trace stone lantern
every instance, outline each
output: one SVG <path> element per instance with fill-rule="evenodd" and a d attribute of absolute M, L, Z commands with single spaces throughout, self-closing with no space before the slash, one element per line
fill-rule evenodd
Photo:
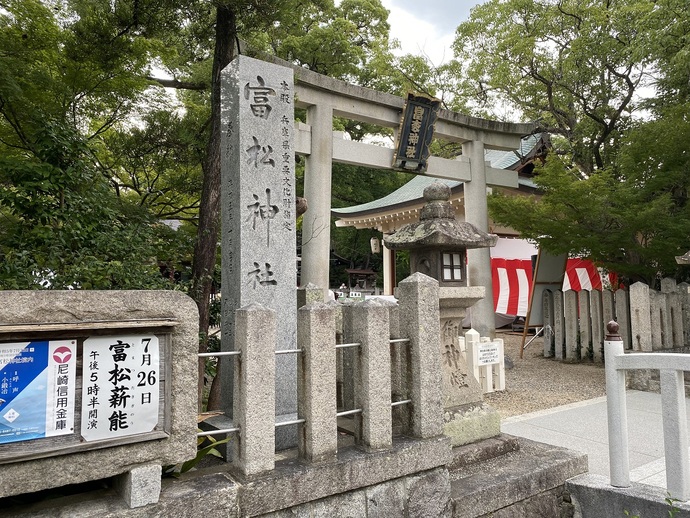
<path fill-rule="evenodd" d="M 419 222 L 405 225 L 394 234 L 385 238 L 384 242 L 387 248 L 395 250 L 409 250 L 411 273 L 419 272 L 438 280 L 441 287 L 467 287 L 466 264 L 466 250 L 472 248 L 482 248 L 496 246 L 497 235 L 485 233 L 470 223 L 457 221 L 454 210 L 450 204 L 450 188 L 444 183 L 437 181 L 424 189 L 423 196 L 426 203 L 422 208 Z"/>
<path fill-rule="evenodd" d="M 439 281 L 440 335 L 440 354 L 442 358 L 444 421 L 444 433 L 450 437 L 454 447 L 500 434 L 500 417 L 495 411 L 483 403 L 481 387 L 469 370 L 460 349 L 459 338 L 466 309 L 486 296 L 485 286 L 469 286 L 466 271 L 466 249 L 489 247 L 496 245 L 497 236 L 482 231 L 469 223 L 456 220 L 454 210 L 450 204 L 450 189 L 446 184 L 436 181 L 423 191 L 425 203 L 422 209 L 419 222 L 405 225 L 394 234 L 384 238 L 385 247 L 394 250 L 409 250 L 411 273 L 422 273 Z"/>

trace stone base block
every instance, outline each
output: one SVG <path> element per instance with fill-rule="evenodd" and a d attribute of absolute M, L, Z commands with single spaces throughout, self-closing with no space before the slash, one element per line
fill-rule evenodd
<path fill-rule="evenodd" d="M 161 488 L 161 477 L 162 469 L 160 465 L 147 465 L 143 466 L 137 466 L 130 471 L 115 478 L 115 488 L 125 501 L 130 508 L 142 507 L 146 505 L 159 502 Z"/>
<path fill-rule="evenodd" d="M 245 516 L 258 516 L 355 490 L 439 468 L 444 469 L 450 457 L 450 444 L 446 437 L 441 436 L 436 438 L 420 440 L 405 438 L 400 438 L 395 441 L 391 450 L 374 453 L 364 453 L 356 448 L 345 448 L 338 453 L 338 460 L 334 463 L 312 466 L 305 465 L 296 460 L 287 460 L 276 463 L 276 469 L 269 475 L 250 481 L 238 481 L 243 484 L 240 501 L 240 505 Z M 326 516 L 338 516 L 336 513 Z"/>
<path fill-rule="evenodd" d="M 610 486 L 608 477 L 592 474 L 585 474 L 573 478 L 567 482 L 566 487 L 570 493 L 575 507 L 575 518 L 605 518 L 621 516 L 659 517 L 670 516 L 677 518 L 690 518 L 690 502 L 675 502 L 667 500 L 668 496 L 665 489 L 633 482 L 629 488 L 617 488 Z"/>
<path fill-rule="evenodd" d="M 188 473 L 179 478 L 167 478 L 162 481 L 160 495 L 158 502 L 144 507 L 130 508 L 112 488 L 56 498 L 15 506 L 3 507 L 0 502 L 0 518 L 54 518 L 58 517 L 81 518 L 140 518 L 163 517 L 188 518 L 239 518 L 238 497 L 239 487 L 226 473 L 215 473 L 203 475 Z"/>
<path fill-rule="evenodd" d="M 477 442 L 453 448 L 450 462 L 447 466 L 449 470 L 455 470 L 480 462 L 487 461 L 506 454 L 519 451 L 519 438 L 506 434 L 501 435 Z"/>
<path fill-rule="evenodd" d="M 496 436 L 500 434 L 500 415 L 492 407 L 480 402 L 444 410 L 444 434 L 450 438 L 452 446 L 460 446 Z"/>

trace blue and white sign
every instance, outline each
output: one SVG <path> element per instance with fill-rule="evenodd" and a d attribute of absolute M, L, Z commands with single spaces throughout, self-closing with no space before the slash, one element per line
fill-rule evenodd
<path fill-rule="evenodd" d="M 74 413 L 77 347 L 76 340 L 58 340 L 56 341 L 41 341 L 0 344 L 0 444 L 70 434 L 74 432 Z"/>

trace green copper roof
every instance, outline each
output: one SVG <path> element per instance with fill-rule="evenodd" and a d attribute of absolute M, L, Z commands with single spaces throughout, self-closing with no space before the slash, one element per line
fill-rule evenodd
<path fill-rule="evenodd" d="M 486 150 L 485 159 L 490 162 L 492 167 L 499 169 L 511 169 L 520 163 L 522 158 L 527 157 L 533 152 L 540 139 L 542 138 L 542 133 L 531 135 L 521 138 L 521 145 L 519 149 L 514 151 Z"/>
<path fill-rule="evenodd" d="M 418 175 L 401 187 L 386 196 L 370 202 L 350 207 L 334 209 L 331 211 L 337 215 L 341 215 L 371 211 L 375 211 L 384 208 L 388 208 L 409 203 L 410 201 L 422 198 L 424 189 L 437 180 L 444 183 L 453 190 L 462 185 L 462 182 L 440 179 L 422 175 Z"/>

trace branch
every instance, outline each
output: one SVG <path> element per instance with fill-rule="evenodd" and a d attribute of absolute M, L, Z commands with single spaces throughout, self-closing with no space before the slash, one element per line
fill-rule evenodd
<path fill-rule="evenodd" d="M 582 17 L 581 17 L 574 13 L 570 13 L 566 11 L 563 7 L 563 3 L 559 1 L 557 5 L 557 9 L 565 16 L 573 18 L 577 22 L 576 25 L 577 29 L 579 30 L 582 24 Z"/>
<path fill-rule="evenodd" d="M 171 205 L 167 204 L 159 206 L 153 206 L 152 209 L 156 208 L 156 216 L 161 219 L 168 219 L 185 213 L 189 210 L 194 210 L 198 209 L 199 205 L 198 201 L 186 206 L 174 207 Z M 188 221 L 192 221 L 194 217 L 180 217 L 176 219 Z M 165 207 L 168 210 L 164 210 Z"/>
<path fill-rule="evenodd" d="M 25 149 L 31 151 L 34 155 L 36 153 L 30 144 L 23 131 L 19 120 L 14 110 L 10 104 L 5 109 L 5 101 L 3 100 L 0 106 L 0 113 L 9 124 L 20 141 L 23 145 Z M 22 147 L 13 145 L 14 148 L 22 149 Z"/>
<path fill-rule="evenodd" d="M 398 67 L 395 69 L 407 80 L 413 85 L 416 90 L 429 96 L 434 97 L 425 86 L 418 82 L 404 71 Z M 436 69 L 436 67 L 433 68 Z"/>
<path fill-rule="evenodd" d="M 121 115 L 118 113 L 125 103 L 124 99 L 118 103 L 109 116 L 99 128 L 92 134 L 86 140 L 91 140 L 97 137 L 103 133 L 111 127 L 120 119 Z"/>
<path fill-rule="evenodd" d="M 323 224 L 317 224 L 317 221 L 321 218 L 315 217 L 313 221 L 312 229 L 311 230 L 311 234 L 305 242 L 303 235 L 302 246 L 307 244 L 313 239 L 317 238 L 327 227 Z"/>

